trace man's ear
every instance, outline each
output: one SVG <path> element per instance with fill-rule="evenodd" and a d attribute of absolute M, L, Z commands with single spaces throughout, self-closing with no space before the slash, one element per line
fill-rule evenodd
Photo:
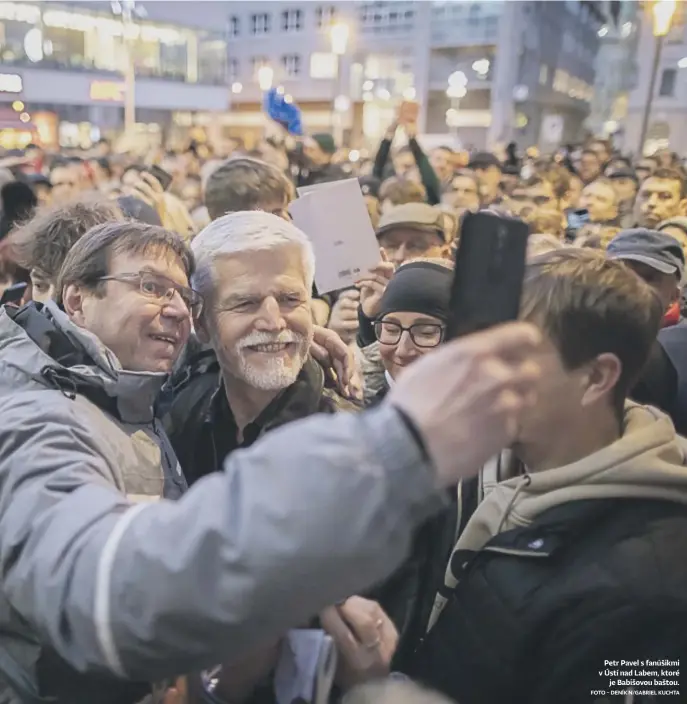
<path fill-rule="evenodd" d="M 194 321 L 194 326 L 195 332 L 199 340 L 204 344 L 210 344 L 211 340 L 207 325 L 207 318 L 204 312 Z"/>
<path fill-rule="evenodd" d="M 85 299 L 85 290 L 76 284 L 69 284 L 63 289 L 62 303 L 64 309 L 71 321 L 80 327 L 85 327 L 84 303 Z"/>
<path fill-rule="evenodd" d="M 687 198 L 681 200 L 678 207 L 680 212 L 678 213 L 683 216 L 687 215 Z"/>
<path fill-rule="evenodd" d="M 594 404 L 604 397 L 612 395 L 613 390 L 617 383 L 622 372 L 622 363 L 616 355 L 611 353 L 604 353 L 595 358 L 589 367 L 589 372 L 586 379 L 586 389 L 582 397 L 582 406 L 590 406 Z"/>

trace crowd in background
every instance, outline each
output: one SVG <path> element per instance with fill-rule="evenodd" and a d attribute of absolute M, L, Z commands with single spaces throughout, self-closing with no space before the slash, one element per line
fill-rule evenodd
<path fill-rule="evenodd" d="M 670 664 L 687 655 L 687 440 L 687 331 L 682 294 L 687 250 L 687 174 L 679 157 L 669 152 L 631 158 L 595 138 L 545 155 L 510 144 L 502 151 L 423 150 L 416 123 L 406 115 L 390 126 L 372 159 L 339 147 L 328 133 L 295 138 L 276 130 L 250 150 L 238 138 L 219 145 L 192 143 L 183 152 L 117 153 L 105 139 L 88 151 L 49 153 L 35 145 L 0 158 L 0 285 L 4 304 L 0 319 L 0 702 L 220 704 L 362 702 L 492 704 L 604 702 L 608 689 L 627 690 L 624 701 L 647 702 L 681 688 Z M 531 231 L 520 321 L 446 343 L 454 262 L 465 213 L 483 211 L 524 219 Z M 379 245 L 381 261 L 351 288 L 319 295 L 312 245 L 288 215 L 297 188 L 357 177 Z M 609 684 L 603 662 L 620 659 L 669 662 L 653 695 Z M 338 666 L 324 693 L 318 675 L 300 676 L 299 626 L 324 653 L 325 633 L 338 651 Z M 419 681 L 441 695 L 410 685 Z"/>

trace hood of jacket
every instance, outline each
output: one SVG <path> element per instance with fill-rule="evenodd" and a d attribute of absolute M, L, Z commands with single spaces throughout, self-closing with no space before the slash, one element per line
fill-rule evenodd
<path fill-rule="evenodd" d="M 483 549 L 492 538 L 506 531 L 531 525 L 539 515 L 557 506 L 573 502 L 594 499 L 640 499 L 661 500 L 687 504 L 687 440 L 677 435 L 670 418 L 657 409 L 628 402 L 625 408 L 623 432 L 620 438 L 610 445 L 572 464 L 539 472 L 513 475 L 516 465 L 510 452 L 504 452 L 485 466 L 482 471 L 483 498 L 470 518 L 458 539 L 451 556 L 461 551 L 475 552 Z M 437 595 L 429 626 L 433 626 L 446 602 L 445 596 Z M 454 589 L 458 581 L 452 572 L 450 558 L 443 583 L 448 590 Z M 500 481 L 498 475 L 504 465 L 511 468 L 510 477 Z"/>
<path fill-rule="evenodd" d="M 123 370 L 116 356 L 92 334 L 72 323 L 53 301 L 44 305 L 31 303 L 19 309 L 3 308 L 0 312 L 0 396 L 26 389 L 57 389 L 68 395 L 81 394 L 125 423 L 149 423 L 153 419 L 156 399 L 167 376 L 163 373 L 134 372 Z"/>

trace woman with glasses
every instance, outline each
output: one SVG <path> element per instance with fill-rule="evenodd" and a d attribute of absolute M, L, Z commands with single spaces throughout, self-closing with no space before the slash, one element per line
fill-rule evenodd
<path fill-rule="evenodd" d="M 439 345 L 444 340 L 451 282 L 453 274 L 450 262 L 442 260 L 417 260 L 402 265 L 388 282 L 381 271 L 375 276 L 370 276 L 359 283 L 362 311 L 366 318 L 372 321 L 381 365 L 384 371 L 385 382 L 377 393 L 368 400 L 368 405 L 378 402 L 386 393 L 388 389 L 410 364 Z M 375 354 L 376 349 L 363 349 L 363 353 L 368 359 Z"/>
<path fill-rule="evenodd" d="M 378 349 L 377 363 L 381 363 L 382 385 L 375 394 L 365 393 L 367 406 L 378 403 L 409 366 L 426 354 L 436 349 L 445 339 L 451 283 L 453 278 L 452 263 L 446 260 L 424 259 L 405 263 L 392 274 L 387 263 L 382 263 L 359 284 L 363 314 L 371 320 L 377 342 L 362 349 L 369 362 Z M 409 556 L 401 567 L 367 596 L 378 601 L 399 631 L 399 643 L 392 662 L 392 669 L 402 670 L 424 631 L 435 595 L 434 585 L 441 583 L 454 538 L 456 523 L 455 492 L 451 492 L 444 512 L 428 520 L 415 534 Z M 388 438 L 379 438 L 380 443 L 389 442 Z"/>

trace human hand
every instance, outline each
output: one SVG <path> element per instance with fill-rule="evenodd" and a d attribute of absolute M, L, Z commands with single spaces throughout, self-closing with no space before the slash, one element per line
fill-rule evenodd
<path fill-rule="evenodd" d="M 541 373 L 536 354 L 541 342 L 541 332 L 531 324 L 518 322 L 503 325 L 449 342 L 418 360 L 406 370 L 389 392 L 387 400 L 403 412 L 412 421 L 423 438 L 441 484 L 445 486 L 453 485 L 463 478 L 474 475 L 489 458 L 512 443 L 515 438 L 521 416 L 536 401 L 536 385 Z"/>
<path fill-rule="evenodd" d="M 382 261 L 368 272 L 355 284 L 360 293 L 360 305 L 365 316 L 369 319 L 374 320 L 379 312 L 379 306 L 385 290 L 395 271 L 395 267 L 393 263 L 388 261 L 386 254 L 382 250 Z"/>
<path fill-rule="evenodd" d="M 336 683 L 343 688 L 349 688 L 370 679 L 376 679 L 388 675 L 390 664 L 398 643 L 398 633 L 393 623 L 378 603 L 355 595 L 340 605 L 329 607 L 320 614 L 320 620 L 323 628 L 333 638 L 339 657 L 336 679 Z"/>
<path fill-rule="evenodd" d="M 164 694 L 162 700 L 162 704 L 188 704 L 188 692 L 187 683 L 185 678 L 179 678 L 173 687 L 169 688 Z"/>
<path fill-rule="evenodd" d="M 413 139 L 417 137 L 418 131 L 418 126 L 416 120 L 409 120 L 404 123 L 404 130 L 408 139 Z"/>
<path fill-rule="evenodd" d="M 332 308 L 331 314 L 328 326 L 331 330 L 335 331 L 347 344 L 353 341 L 358 329 L 358 311 L 360 296 L 360 292 L 356 290 L 345 290 L 340 294 L 338 299 Z"/>
<path fill-rule="evenodd" d="M 163 223 L 167 217 L 167 210 L 164 196 L 165 194 L 160 182 L 151 174 L 145 171 L 141 171 L 138 178 L 134 181 L 132 185 L 124 189 L 127 194 L 139 199 L 155 209 Z"/>
<path fill-rule="evenodd" d="M 336 383 L 340 392 L 347 397 L 351 397 L 353 391 L 349 388 L 355 373 L 355 359 L 352 351 L 335 331 L 315 325 L 313 339 L 310 349 L 311 356 L 324 368 L 326 373 L 329 372 Z"/>

